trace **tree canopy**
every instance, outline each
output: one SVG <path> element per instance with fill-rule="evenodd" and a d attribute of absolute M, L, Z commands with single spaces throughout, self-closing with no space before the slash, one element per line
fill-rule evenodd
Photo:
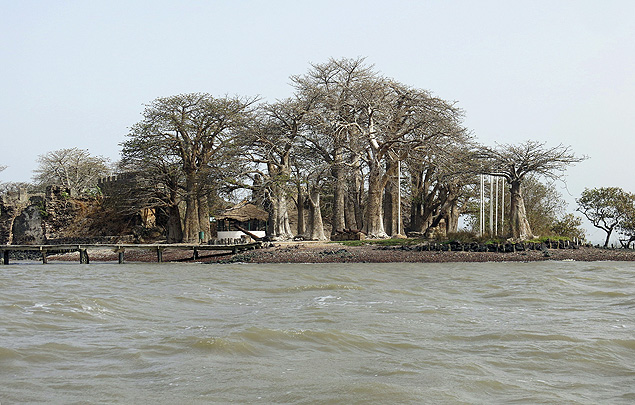
<path fill-rule="evenodd" d="M 635 211 L 635 195 L 625 191 L 618 187 L 600 187 L 602 188 L 585 189 L 580 198 L 576 200 L 578 207 L 578 211 L 582 213 L 594 226 L 606 232 L 604 247 L 608 247 L 613 231 L 621 225 L 627 232 L 630 228 L 630 224 Z"/>
<path fill-rule="evenodd" d="M 38 157 L 38 168 L 34 170 L 33 180 L 37 186 L 44 187 L 50 185 L 59 185 L 70 189 L 72 193 L 80 194 L 84 194 L 94 191 L 99 179 L 110 174 L 111 170 L 108 159 L 100 156 L 94 156 L 90 154 L 88 150 L 76 148 L 67 148 L 49 152 Z"/>
<path fill-rule="evenodd" d="M 151 164 L 152 156 L 158 153 L 177 164 L 182 176 L 182 188 L 186 205 L 185 209 L 183 239 L 189 242 L 198 241 L 199 231 L 204 231 L 205 238 L 209 238 L 209 210 L 208 205 L 209 187 L 217 179 L 212 176 L 212 170 L 219 167 L 218 163 L 222 162 L 231 165 L 241 131 L 248 126 L 252 105 L 256 102 L 256 98 L 225 97 L 217 98 L 205 93 L 191 93 L 156 99 L 147 106 L 143 114 L 143 120 L 133 126 L 128 136 L 129 140 L 123 143 L 124 160 L 135 160 L 140 163 Z"/>
<path fill-rule="evenodd" d="M 510 216 L 511 233 L 514 238 L 527 239 L 533 236 L 530 224 L 527 217 L 525 204 L 522 193 L 522 187 L 523 181 L 528 174 L 534 174 L 553 179 L 560 179 L 566 169 L 573 164 L 583 161 L 586 157 L 577 157 L 571 150 L 571 146 L 558 145 L 554 147 L 546 147 L 544 143 L 531 140 L 518 145 L 499 145 L 493 148 L 483 147 L 480 152 L 483 166 L 482 173 L 504 178 L 510 186 L 511 199 Z"/>
<path fill-rule="evenodd" d="M 122 147 L 121 169 L 138 174 L 137 190 L 128 199 L 136 201 L 134 207 L 162 206 L 168 211 L 171 223 L 168 240 L 196 241 L 200 230 L 208 234 L 209 199 L 225 190 L 250 190 L 252 198 L 269 211 L 271 236 L 287 239 L 295 235 L 314 240 L 362 229 L 369 237 L 380 238 L 444 227 L 445 231 L 457 231 L 459 215 L 470 207 L 479 174 L 491 174 L 505 179 L 510 186 L 511 234 L 519 239 L 531 237 L 530 219 L 542 230 L 548 228 L 527 215 L 521 187 L 529 174 L 557 179 L 568 166 L 582 160 L 564 146 L 549 147 L 534 141 L 491 148 L 479 145 L 463 124 L 464 113 L 455 102 L 439 98 L 430 91 L 413 87 L 382 75 L 362 58 L 342 58 L 311 65 L 305 74 L 291 76 L 293 94 L 289 98 L 271 103 L 260 103 L 256 97 L 215 97 L 206 93 L 194 93 L 158 98 L 145 107 L 141 121 L 133 125 Z"/>

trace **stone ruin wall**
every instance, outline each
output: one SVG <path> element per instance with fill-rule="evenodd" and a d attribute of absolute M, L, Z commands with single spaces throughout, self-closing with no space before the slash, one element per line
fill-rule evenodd
<path fill-rule="evenodd" d="M 70 190 L 56 186 L 49 186 L 44 195 L 40 194 L 29 195 L 23 190 L 7 193 L 0 198 L 0 244 L 45 244 L 48 240 L 59 238 L 65 227 L 72 222 L 77 213 L 77 209 L 70 199 Z"/>

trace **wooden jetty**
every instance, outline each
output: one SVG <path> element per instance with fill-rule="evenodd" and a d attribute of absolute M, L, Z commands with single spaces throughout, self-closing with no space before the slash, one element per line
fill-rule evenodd
<path fill-rule="evenodd" d="M 79 262 L 83 264 L 89 264 L 89 258 L 88 251 L 98 249 L 109 249 L 118 254 L 118 261 L 120 264 L 124 263 L 125 255 L 125 251 L 136 250 L 148 250 L 156 252 L 157 262 L 163 262 L 163 253 L 165 249 L 186 250 L 191 250 L 193 253 L 193 259 L 198 260 L 200 251 L 224 251 L 228 254 L 235 254 L 245 250 L 257 249 L 262 247 L 262 243 L 258 240 L 257 242 L 247 243 L 216 245 L 192 244 L 73 244 L 51 245 L 0 245 L 0 264 L 6 265 L 9 264 L 9 255 L 11 251 L 30 251 L 41 252 L 42 263 L 46 265 L 48 255 L 64 253 L 75 252 L 80 252 Z"/>

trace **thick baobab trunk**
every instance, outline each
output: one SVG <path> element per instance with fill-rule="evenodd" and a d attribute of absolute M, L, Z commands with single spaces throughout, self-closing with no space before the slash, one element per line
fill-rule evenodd
<path fill-rule="evenodd" d="M 304 203 L 305 198 L 300 181 L 297 184 L 297 200 L 296 204 L 297 212 L 297 235 L 304 235 L 306 230 L 305 222 Z"/>
<path fill-rule="evenodd" d="M 411 202 L 410 215 L 410 223 L 408 229 L 413 232 L 424 232 L 425 230 L 423 222 L 423 206 L 420 200 L 419 201 L 420 196 L 415 196 Z"/>
<path fill-rule="evenodd" d="M 198 238 L 202 243 L 206 243 L 209 241 L 210 237 L 209 205 L 207 196 L 201 196 L 198 200 L 198 209 L 199 231 L 203 232 L 203 238 Z"/>
<path fill-rule="evenodd" d="M 359 229 L 359 226 L 357 224 L 357 219 L 355 215 L 355 201 L 352 195 L 349 194 L 345 199 L 345 223 L 347 229 Z"/>
<path fill-rule="evenodd" d="M 438 197 L 434 197 L 438 192 L 437 187 L 431 188 L 429 177 L 430 171 L 417 170 L 414 175 L 411 184 L 413 191 L 413 195 L 410 212 L 410 224 L 409 229 L 414 232 L 425 233 L 431 225 L 434 214 L 438 208 Z"/>
<path fill-rule="evenodd" d="M 335 180 L 334 189 L 332 221 L 332 234 L 342 230 L 346 227 L 345 220 L 345 190 L 346 186 L 345 181 L 345 167 L 342 160 L 342 153 L 341 149 L 338 149 L 335 154 L 335 161 L 331 170 L 333 176 Z"/>
<path fill-rule="evenodd" d="M 395 172 L 386 185 L 384 199 L 384 224 L 386 233 L 392 237 L 401 236 L 402 231 L 401 227 L 400 202 L 398 178 L 396 172 L 399 172 L 396 168 L 397 162 L 393 161 L 389 161 L 387 164 L 387 172 Z"/>
<path fill-rule="evenodd" d="M 369 238 L 388 238 L 384 228 L 382 210 L 382 200 L 385 183 L 379 165 L 375 165 L 371 170 L 369 174 L 368 189 L 368 197 L 364 227 L 364 231 Z"/>
<path fill-rule="evenodd" d="M 530 239 L 533 237 L 530 225 L 527 219 L 526 211 L 521 189 L 521 181 L 513 181 L 511 184 L 510 217 L 510 224 L 512 237 L 522 240 Z"/>
<path fill-rule="evenodd" d="M 410 229 L 415 232 L 425 233 L 429 227 L 434 226 L 433 224 L 436 214 L 438 214 L 439 207 L 438 196 L 436 198 L 434 195 L 421 192 L 412 203 L 411 212 L 411 222 Z"/>
<path fill-rule="evenodd" d="M 393 206 L 393 195 L 390 184 L 388 184 L 384 191 L 384 194 L 382 198 L 382 203 L 384 228 L 385 232 L 389 235 L 393 234 L 393 228 L 395 224 L 393 220 L 392 210 Z"/>
<path fill-rule="evenodd" d="M 352 175 L 349 184 L 349 198 L 350 198 L 353 211 L 350 221 L 350 226 L 347 220 L 348 228 L 359 230 L 363 228 L 364 218 L 363 204 L 364 188 L 364 184 L 360 168 L 361 162 L 359 156 L 354 156 Z"/>
<path fill-rule="evenodd" d="M 323 222 L 321 213 L 320 202 L 320 196 L 319 191 L 315 190 L 311 190 L 308 196 L 309 208 L 309 212 L 308 231 L 306 235 L 307 239 L 312 240 L 328 240 L 324 232 Z"/>
<path fill-rule="evenodd" d="M 271 211 L 272 231 L 273 235 L 282 239 L 289 239 L 293 237 L 290 227 L 286 195 L 282 192 L 281 192 L 271 197 L 271 201 L 272 213 Z"/>
<path fill-rule="evenodd" d="M 179 243 L 183 241 L 183 232 L 181 223 L 180 212 L 178 204 L 174 204 L 167 207 L 168 212 L 167 233 L 166 238 L 168 243 Z"/>
<path fill-rule="evenodd" d="M 197 241 L 199 228 L 198 204 L 196 173 L 186 173 L 186 208 L 184 224 L 184 242 L 192 243 Z"/>
<path fill-rule="evenodd" d="M 272 183 L 269 196 L 270 210 L 270 233 L 274 236 L 281 239 L 289 239 L 293 237 L 290 226 L 289 221 L 287 194 L 287 190 L 285 187 L 290 177 L 289 165 L 286 162 L 278 166 L 272 163 L 268 163 L 268 173 Z"/>
<path fill-rule="evenodd" d="M 455 199 L 450 206 L 447 211 L 446 226 L 446 234 L 458 232 L 458 227 L 460 212 L 457 201 Z"/>

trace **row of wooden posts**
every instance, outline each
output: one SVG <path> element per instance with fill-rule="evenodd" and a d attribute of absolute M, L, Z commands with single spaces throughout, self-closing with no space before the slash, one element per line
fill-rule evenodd
<path fill-rule="evenodd" d="M 244 250 L 256 249 L 261 247 L 261 242 L 248 243 L 225 245 L 172 244 L 105 244 L 83 245 L 0 245 L 1 264 L 7 265 L 9 262 L 10 252 L 40 252 L 42 263 L 47 264 L 49 255 L 53 254 L 75 252 L 79 252 L 79 262 L 87 265 L 90 261 L 88 249 L 112 249 L 112 251 L 118 253 L 118 263 L 124 263 L 126 250 L 133 250 L 137 249 L 152 250 L 156 251 L 157 262 L 163 262 L 163 253 L 166 249 L 189 250 L 193 251 L 193 259 L 198 260 L 200 251 L 224 251 L 230 254 L 235 254 Z"/>

